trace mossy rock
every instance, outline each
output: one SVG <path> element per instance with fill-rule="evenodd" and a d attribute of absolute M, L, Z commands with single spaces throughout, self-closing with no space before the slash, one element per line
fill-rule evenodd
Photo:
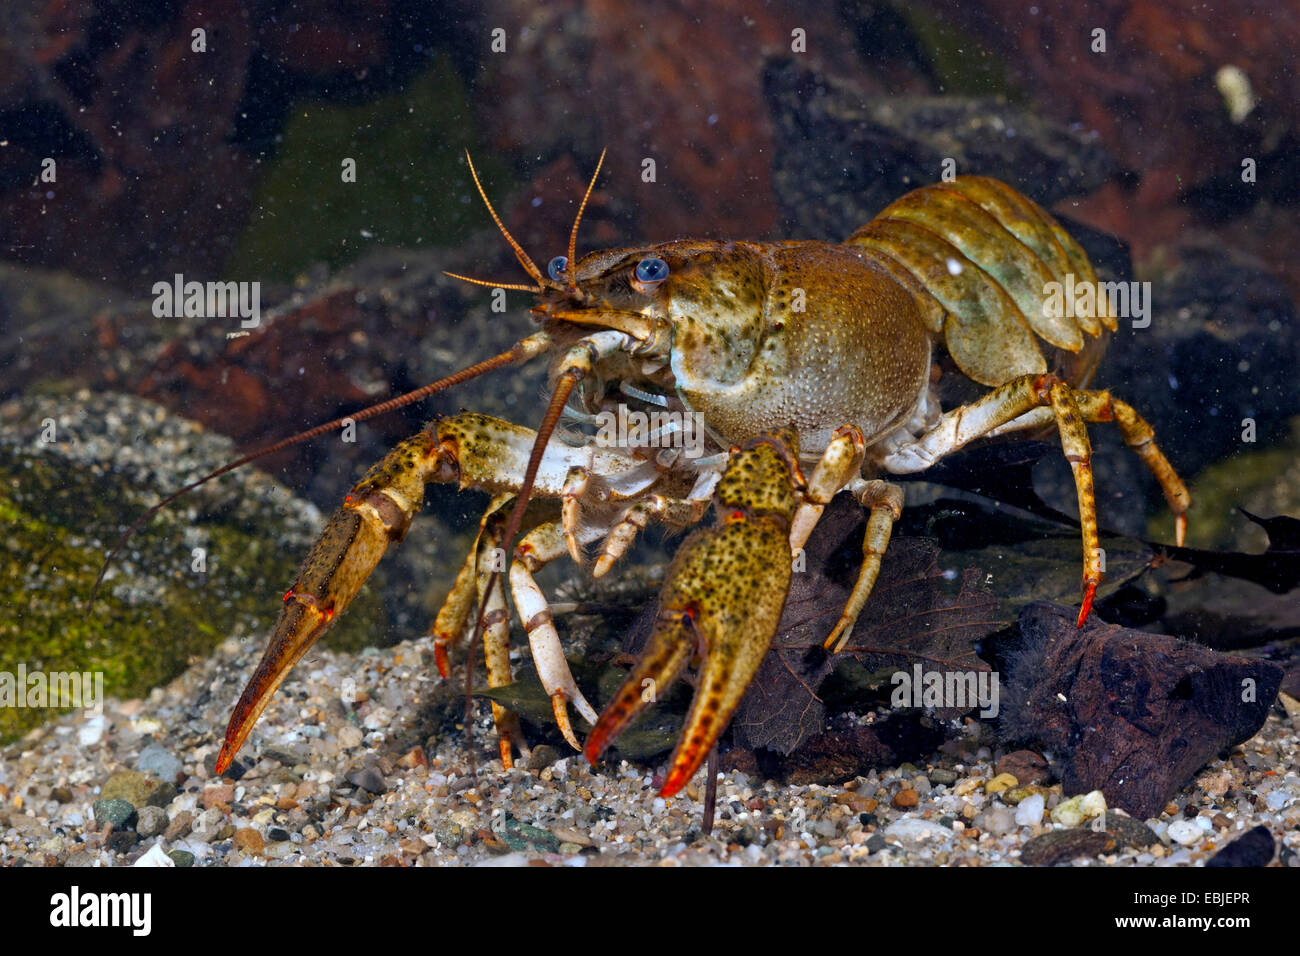
<path fill-rule="evenodd" d="M 93 607 L 87 601 L 108 548 L 126 526 L 161 497 L 234 457 L 230 443 L 150 403 L 126 396 L 81 394 L 27 397 L 0 407 L 0 520 L 6 528 L 0 548 L 0 671 L 101 672 L 105 695 L 137 697 L 180 674 L 194 656 L 206 656 L 225 638 L 265 637 L 274 623 L 279 599 L 323 522 L 320 513 L 253 468 L 231 473 L 158 514 L 134 536 L 107 575 Z M 386 627 L 376 590 L 366 589 L 326 640 L 331 647 L 355 649 L 385 635 Z M 11 740 L 59 712 L 56 708 L 0 707 L 0 742 Z"/>

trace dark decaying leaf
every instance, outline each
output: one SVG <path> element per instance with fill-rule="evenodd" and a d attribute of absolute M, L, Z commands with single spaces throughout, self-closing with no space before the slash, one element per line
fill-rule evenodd
<path fill-rule="evenodd" d="M 913 476 L 895 476 L 895 481 L 920 480 L 972 492 L 1062 524 L 1077 527 L 1077 521 L 1043 502 L 1033 487 L 1033 467 L 1046 455 L 1059 452 L 1059 447 L 1044 441 L 979 443 L 942 460 L 926 471 Z M 1142 542 L 1158 556 L 1191 564 L 1197 574 L 1212 572 L 1258 584 L 1277 594 L 1286 593 L 1300 585 L 1300 519 L 1289 516 L 1261 517 L 1239 508 L 1243 515 L 1261 527 L 1269 537 L 1270 544 L 1264 553 L 1256 555 L 1237 552 L 1180 547 L 1154 542 Z"/>
<path fill-rule="evenodd" d="M 865 694 L 888 682 L 889 673 L 921 665 L 924 671 L 987 671 L 990 667 L 976 655 L 979 641 L 1009 625 L 1024 602 L 1078 599 L 1081 562 L 1080 542 L 1071 529 L 1052 522 L 1002 511 L 985 502 L 943 501 L 907 509 L 886 554 L 879 579 L 843 653 L 828 657 L 821 647 L 847 601 L 860 567 L 865 516 L 849 495 L 839 495 L 828 507 L 806 547 L 801 571 L 795 572 L 782 620 L 770 650 L 731 724 L 736 745 L 788 754 L 823 730 L 827 710 L 818 689 L 834 670 Z M 1140 541 L 1106 538 L 1108 579 L 1100 593 L 1104 597 L 1149 566 L 1150 553 Z M 633 625 L 623 643 L 627 654 L 640 653 L 657 609 L 649 605 Z M 939 708 L 934 711 L 941 718 L 956 716 L 971 708 Z"/>
<path fill-rule="evenodd" d="M 1157 554 L 1166 558 L 1191 564 L 1197 573 L 1212 572 L 1256 583 L 1277 594 L 1285 594 L 1300 584 L 1300 520 L 1290 516 L 1260 517 L 1240 508 L 1244 515 L 1263 529 L 1269 538 L 1269 545 L 1263 554 L 1251 554 L 1176 547 L 1168 545 L 1153 545 Z"/>
<path fill-rule="evenodd" d="M 768 748 L 786 754 L 823 729 L 825 707 L 816 690 L 844 659 L 855 658 L 869 673 L 921 664 L 927 670 L 980 671 L 989 668 L 975 653 L 976 642 L 1006 624 L 996 618 L 996 602 L 982 584 L 979 570 L 942 563 L 937 542 L 917 537 L 897 537 L 891 544 L 875 589 L 841 654 L 828 655 L 821 647 L 847 601 L 861 561 L 862 513 L 852 500 L 843 495 L 828 507 L 816 535 L 805 550 L 805 570 L 794 574 L 785 612 L 771 648 L 732 723 L 734 738 L 741 746 Z"/>

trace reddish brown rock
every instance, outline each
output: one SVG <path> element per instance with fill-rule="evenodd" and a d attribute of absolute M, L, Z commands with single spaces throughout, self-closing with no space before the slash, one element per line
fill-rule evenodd
<path fill-rule="evenodd" d="M 1050 777 L 1047 761 L 1042 755 L 1033 751 L 1021 749 L 1006 754 L 997 762 L 996 769 L 998 774 L 1008 773 L 1016 778 L 1019 785 L 1024 786 L 1046 782 Z"/>
<path fill-rule="evenodd" d="M 1222 750 L 1252 737 L 1265 720 L 1282 678 L 1282 667 L 1267 661 L 1219 653 L 1169 637 L 1092 621 L 1082 630 L 1076 628 L 1077 609 L 1036 602 L 1022 612 L 1019 623 L 1022 642 L 1004 672 L 1002 733 L 1019 740 L 1035 739 L 1061 758 L 1060 778 L 1067 795 L 1102 789 L 1108 803 L 1141 820 L 1156 815 L 1195 773 Z"/>
<path fill-rule="evenodd" d="M 898 791 L 893 798 L 891 802 L 894 807 L 898 809 L 908 809 L 915 808 L 919 802 L 919 796 L 917 791 L 909 788 Z"/>

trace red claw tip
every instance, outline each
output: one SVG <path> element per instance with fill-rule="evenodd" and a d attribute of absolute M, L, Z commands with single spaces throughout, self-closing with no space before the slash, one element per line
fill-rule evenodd
<path fill-rule="evenodd" d="M 604 734 L 598 735 L 598 728 L 593 730 L 583 748 L 583 754 L 586 758 L 591 766 L 596 766 L 605 747 Z"/>
<path fill-rule="evenodd" d="M 1079 615 L 1076 626 L 1082 630 L 1092 608 L 1097 588 L 1097 583 L 1090 583 L 1085 586 L 1085 591 Z"/>
<path fill-rule="evenodd" d="M 659 792 L 661 797 L 670 798 L 676 795 L 683 787 L 687 781 L 679 772 L 675 771 L 666 778 Z"/>

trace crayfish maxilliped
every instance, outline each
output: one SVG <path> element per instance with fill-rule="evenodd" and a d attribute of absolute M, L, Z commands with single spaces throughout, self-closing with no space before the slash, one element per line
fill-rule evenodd
<path fill-rule="evenodd" d="M 226 770 L 284 677 L 353 599 L 390 544 L 402 540 L 429 482 L 451 482 L 492 495 L 475 543 L 434 623 L 440 671 L 447 673 L 446 648 L 469 634 L 482 634 L 490 686 L 510 683 L 508 589 L 560 730 L 592 763 L 646 706 L 645 681 L 663 690 L 690 667 L 698 671 L 695 697 L 660 792 L 669 797 L 686 785 L 712 750 L 767 652 L 786 600 L 792 562 L 836 493 L 849 492 L 868 514 L 861 568 L 846 607 L 824 640 L 828 650 L 843 646 L 871 592 L 904 501 L 901 489 L 882 476 L 918 472 L 976 439 L 1055 428 L 1074 475 L 1083 541 L 1082 626 L 1103 575 L 1086 424 L 1111 421 L 1159 481 L 1183 538 L 1189 495 L 1141 417 L 1119 398 L 1087 386 L 1116 324 L 1115 310 L 1099 295 L 1094 309 L 1063 313 L 1048 302 L 1053 283 L 1096 286 L 1096 273 L 1082 249 L 1048 213 L 1010 187 L 990 178 L 963 176 L 908 192 L 842 243 L 683 240 L 576 255 L 577 231 L 595 176 L 578 211 L 565 255 L 540 270 L 501 223 L 470 164 L 476 187 L 533 284 L 466 281 L 536 294 L 531 317 L 541 327 L 509 350 L 414 392 L 271 446 L 277 448 L 422 398 L 486 372 L 545 356 L 551 360 L 551 397 L 537 431 L 472 412 L 441 419 L 399 444 L 352 489 L 296 574 L 265 652 L 229 722 L 216 771 Z M 591 573 L 604 576 L 651 521 L 678 530 L 700 524 L 713 503 L 717 520 L 686 537 L 668 571 L 649 644 L 620 689 L 598 715 L 572 678 L 537 570 L 566 554 L 582 566 L 587 548 L 597 550 Z M 664 414 L 667 426 L 624 442 L 560 441 L 560 419 L 627 415 L 627 399 Z M 525 745 L 517 716 L 492 703 L 504 765 Z M 937 384 L 955 378 L 982 390 L 974 400 L 944 409 Z M 526 506 L 537 498 L 558 503 L 558 516 L 523 529 Z M 702 428 L 692 454 L 672 438 L 689 419 Z M 570 724 L 570 703 L 593 728 L 582 746 Z M 208 478 L 269 451 L 262 448 Z M 492 557 L 509 554 L 508 570 Z"/>

